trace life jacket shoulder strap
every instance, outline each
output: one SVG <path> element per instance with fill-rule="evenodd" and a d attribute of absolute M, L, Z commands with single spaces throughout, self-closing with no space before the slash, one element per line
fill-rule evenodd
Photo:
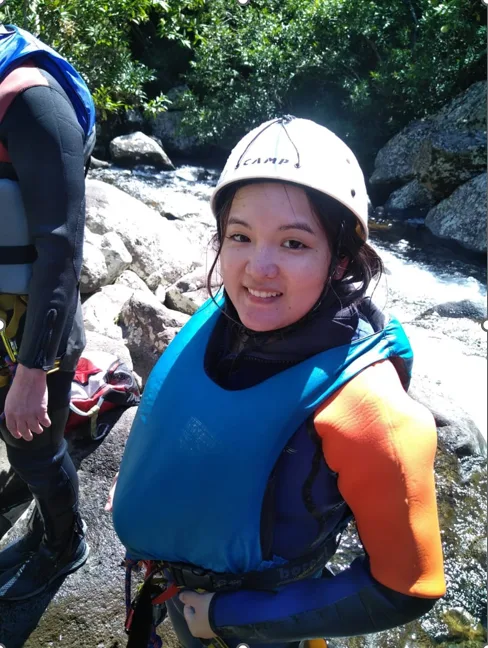
<path fill-rule="evenodd" d="M 42 74 L 39 69 L 29 62 L 24 62 L 7 74 L 5 78 L 0 81 L 0 122 L 2 121 L 10 106 L 18 94 L 31 87 L 48 85 L 48 81 Z M 0 162 L 10 162 L 10 158 L 7 150 L 4 145 L 0 142 Z"/>
<path fill-rule="evenodd" d="M 19 93 L 31 87 L 38 86 L 47 86 L 49 81 L 42 75 L 41 71 L 30 62 L 24 62 L 8 73 L 4 79 L 0 81 L 0 121 L 3 119 L 12 102 Z"/>

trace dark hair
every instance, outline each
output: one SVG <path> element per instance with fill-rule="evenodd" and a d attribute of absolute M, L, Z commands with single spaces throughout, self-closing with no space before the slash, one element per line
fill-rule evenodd
<path fill-rule="evenodd" d="M 372 247 L 365 242 L 363 228 L 354 214 L 336 200 L 316 190 L 297 185 L 303 189 L 307 195 L 312 209 L 318 218 L 325 232 L 332 250 L 332 259 L 328 277 L 324 277 L 324 291 L 320 303 L 338 300 L 345 306 L 358 302 L 365 294 L 372 279 L 380 279 L 384 270 L 382 260 Z M 235 183 L 223 189 L 217 204 L 217 231 L 213 239 L 217 254 L 207 276 L 207 289 L 209 294 L 213 299 L 211 279 L 222 249 L 226 229 L 233 200 L 238 189 L 246 185 L 256 183 L 256 180 Z M 346 271 L 341 279 L 333 280 L 334 269 L 345 256 L 349 259 Z M 264 180 L 259 182 L 279 182 L 274 180 Z"/>

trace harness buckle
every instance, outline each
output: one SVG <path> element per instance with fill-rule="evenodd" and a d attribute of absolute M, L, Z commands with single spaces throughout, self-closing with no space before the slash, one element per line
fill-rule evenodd
<path fill-rule="evenodd" d="M 175 584 L 179 587 L 185 587 L 191 589 L 203 589 L 207 591 L 213 591 L 213 580 L 211 574 L 205 570 L 201 568 L 191 566 L 184 563 L 170 563 L 168 567 Z"/>

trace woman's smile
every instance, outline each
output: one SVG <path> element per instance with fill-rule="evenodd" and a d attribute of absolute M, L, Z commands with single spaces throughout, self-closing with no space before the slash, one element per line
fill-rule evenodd
<path fill-rule="evenodd" d="M 224 286 L 244 326 L 254 331 L 268 331 L 283 328 L 299 320 L 314 306 L 323 291 L 331 260 L 330 247 L 324 230 L 318 220 L 303 189 L 295 186 L 278 183 L 264 182 L 245 186 L 237 191 L 231 207 L 221 254 L 221 268 Z"/>

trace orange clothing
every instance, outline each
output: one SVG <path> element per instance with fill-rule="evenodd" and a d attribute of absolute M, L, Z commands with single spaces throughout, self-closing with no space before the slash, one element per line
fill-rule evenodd
<path fill-rule="evenodd" d="M 435 423 L 431 414 L 424 406 L 412 400 L 404 390 L 394 366 L 387 360 L 370 366 L 342 387 L 316 411 L 314 422 L 316 430 L 322 441 L 324 457 L 330 468 L 337 473 L 339 490 L 353 512 L 361 540 L 370 559 L 371 574 L 383 585 L 407 595 L 436 599 L 445 593 L 445 584 L 433 469 L 437 440 Z"/>

